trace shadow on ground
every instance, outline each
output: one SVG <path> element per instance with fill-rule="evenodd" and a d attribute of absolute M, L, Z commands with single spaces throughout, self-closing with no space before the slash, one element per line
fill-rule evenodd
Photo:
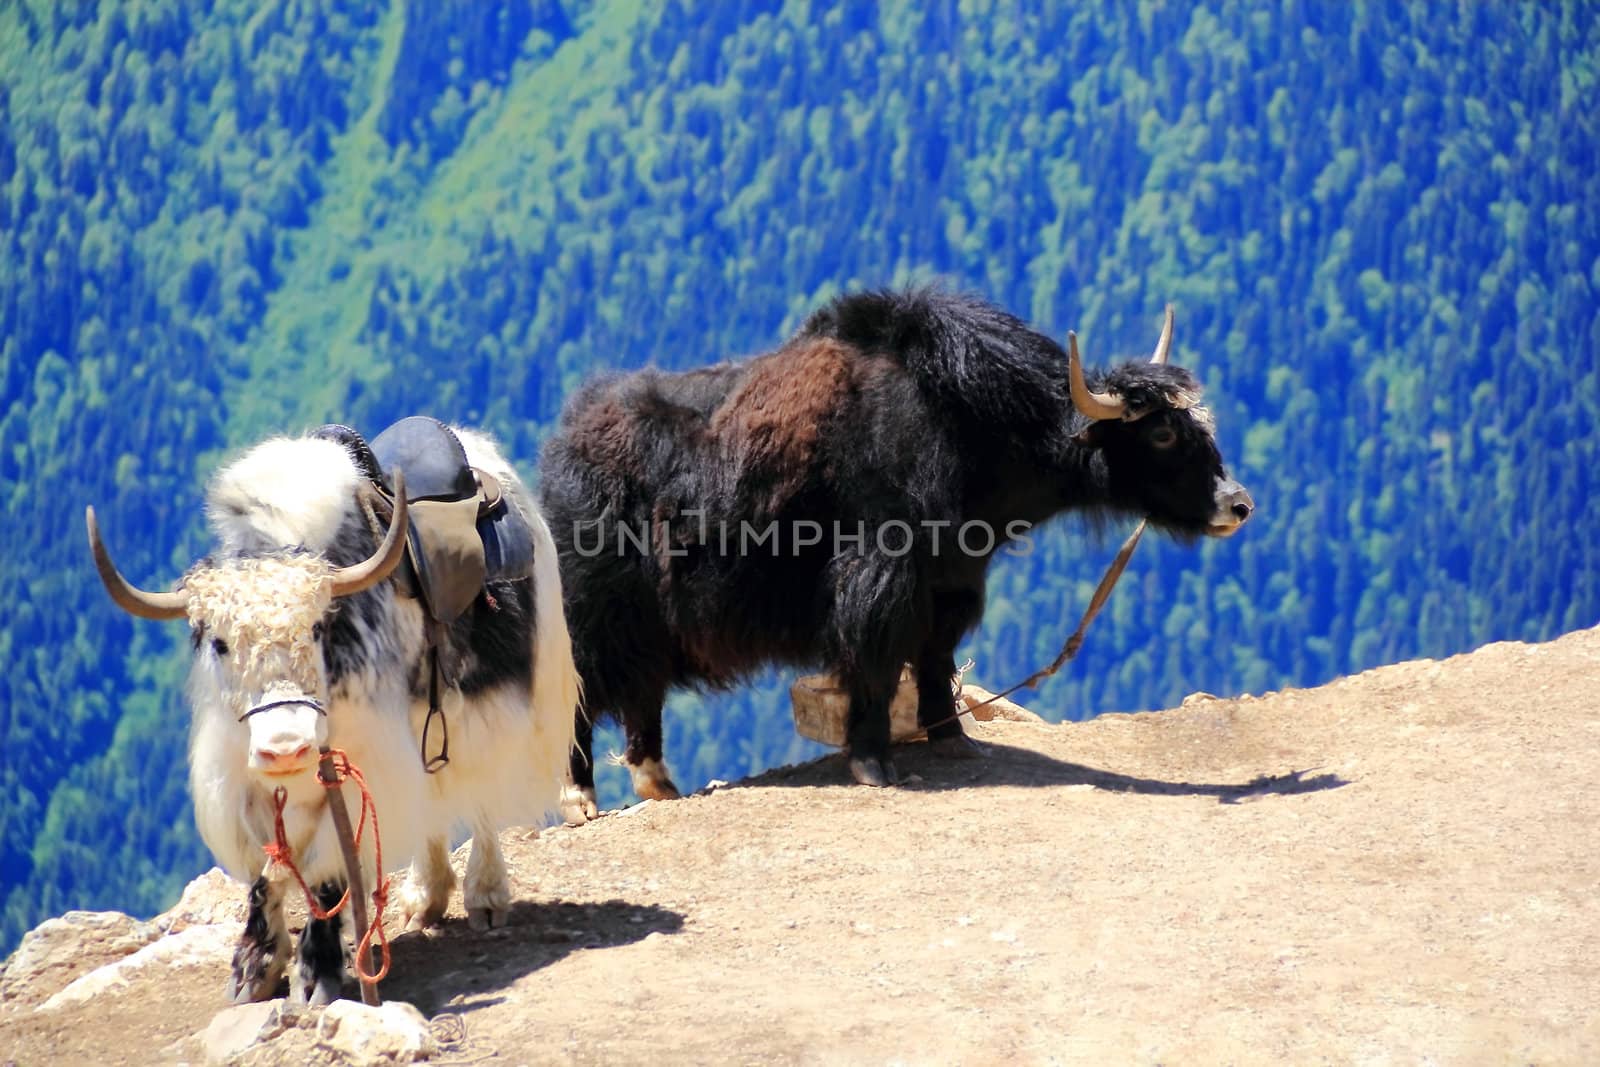
<path fill-rule="evenodd" d="M 384 999 L 409 1001 L 429 1017 L 445 1009 L 462 1014 L 502 1001 L 499 993 L 521 978 L 577 952 L 612 948 L 636 942 L 656 933 L 671 935 L 681 931 L 685 916 L 669 909 L 614 900 L 589 904 L 520 902 L 513 904 L 507 926 L 491 931 L 473 931 L 464 919 L 451 919 L 435 930 L 402 934 L 392 941 L 392 969 L 379 988 Z M 360 991 L 348 982 L 344 995 L 358 1000 Z"/>
<path fill-rule="evenodd" d="M 1214 796 L 1222 804 L 1235 804 L 1269 796 L 1311 793 L 1339 788 L 1350 783 L 1335 773 L 1317 773 L 1318 767 L 1261 775 L 1245 782 L 1215 783 L 1164 780 L 1130 775 L 1060 760 L 1029 749 L 992 742 L 982 743 L 983 755 L 973 758 L 948 758 L 932 752 L 926 744 L 913 742 L 896 746 L 893 754 L 904 788 L 925 792 L 991 786 L 1058 787 L 1085 785 L 1110 792 L 1166 796 Z M 851 780 L 842 755 L 833 755 L 807 764 L 781 768 L 736 783 L 734 787 L 805 786 L 845 785 Z"/>

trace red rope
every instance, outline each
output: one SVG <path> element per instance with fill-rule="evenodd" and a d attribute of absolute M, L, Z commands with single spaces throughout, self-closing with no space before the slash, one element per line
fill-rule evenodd
<path fill-rule="evenodd" d="M 325 788 L 335 789 L 347 779 L 355 781 L 361 793 L 361 809 L 355 836 L 355 845 L 358 853 L 369 811 L 373 824 L 375 860 L 378 878 L 372 894 L 374 913 L 357 950 L 355 965 L 358 980 L 369 985 L 375 985 L 388 975 L 391 963 L 390 947 L 382 924 L 390 880 L 383 875 L 382 852 L 376 805 L 364 776 L 343 750 L 330 748 L 327 753 L 333 757 L 335 779 L 331 782 L 318 777 Z M 338 904 L 324 912 L 294 862 L 286 834 L 283 815 L 287 799 L 287 789 L 279 787 L 274 790 L 275 820 L 275 841 L 262 846 L 269 860 L 283 864 L 291 872 L 305 895 L 311 916 L 319 920 L 327 920 L 339 915 L 349 901 L 350 893 L 348 885 Z M 373 936 L 378 939 L 382 962 L 379 972 L 371 975 L 367 970 Z"/>
<path fill-rule="evenodd" d="M 348 885 L 338 904 L 324 912 L 294 862 L 290 846 L 287 841 L 283 815 L 287 798 L 287 790 L 281 786 L 274 789 L 275 823 L 275 841 L 264 845 L 263 849 L 269 860 L 287 867 L 300 886 L 306 898 L 309 911 L 317 920 L 326 920 L 337 916 L 348 903 L 349 895 Z"/>

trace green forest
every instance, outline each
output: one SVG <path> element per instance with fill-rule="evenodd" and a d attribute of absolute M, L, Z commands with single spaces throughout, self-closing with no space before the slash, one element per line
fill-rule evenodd
<path fill-rule="evenodd" d="M 1204 381 L 1224 453 L 1260 509 L 1239 537 L 1193 549 L 1148 538 L 1076 662 L 1021 700 L 1053 719 L 1170 706 L 1190 692 L 1257 693 L 1504 639 L 1537 640 L 1600 621 L 1600 8 L 1584 3 L 1374 2 L 1014 4 L 974 0 L 626 4 L 620 0 L 15 0 L 0 7 L 0 571 L 0 906 L 0 953 L 42 918 L 72 907 L 159 911 L 209 860 L 194 831 L 186 787 L 185 632 L 125 616 L 104 597 L 84 543 L 82 506 L 93 503 L 124 573 L 146 588 L 170 585 L 207 548 L 200 507 L 205 478 L 233 449 L 334 421 L 372 432 L 415 412 L 490 429 L 529 476 L 564 398 L 591 374 L 640 366 L 691 367 L 772 347 L 829 296 L 856 288 L 931 281 L 976 292 L 1058 336 L 1075 329 L 1090 363 L 1148 354 L 1167 301 L 1177 307 L 1175 358 Z M 1061 524 L 992 571 L 986 620 L 964 647 L 980 683 L 1000 689 L 1052 659 L 1124 532 Z M 667 711 L 668 758 L 686 788 L 821 753 L 792 733 L 786 675 L 769 674 L 728 695 L 675 695 Z M 602 801 L 624 798 L 624 774 L 604 767 Z"/>

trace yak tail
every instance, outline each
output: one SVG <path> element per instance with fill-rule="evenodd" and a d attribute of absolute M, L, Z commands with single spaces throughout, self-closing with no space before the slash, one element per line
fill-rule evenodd
<path fill-rule="evenodd" d="M 1019 434 L 1059 432 L 1071 418 L 1066 356 L 1061 347 L 1014 316 L 975 298 L 929 287 L 900 292 L 880 291 L 843 296 L 814 314 L 800 329 L 800 336 L 830 337 L 870 354 L 899 361 L 938 408 L 961 421 L 985 424 Z"/>

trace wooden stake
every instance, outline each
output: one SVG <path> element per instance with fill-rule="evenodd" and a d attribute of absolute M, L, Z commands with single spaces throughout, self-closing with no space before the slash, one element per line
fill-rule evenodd
<path fill-rule="evenodd" d="M 347 807 L 338 783 L 338 776 L 331 754 L 327 748 L 322 748 L 318 775 L 327 788 L 329 809 L 345 860 L 357 949 L 365 941 L 368 928 L 367 901 L 360 860 Z M 379 1006 L 381 1002 L 376 983 L 361 982 L 358 977 L 363 1002 L 370 1006 Z"/>

